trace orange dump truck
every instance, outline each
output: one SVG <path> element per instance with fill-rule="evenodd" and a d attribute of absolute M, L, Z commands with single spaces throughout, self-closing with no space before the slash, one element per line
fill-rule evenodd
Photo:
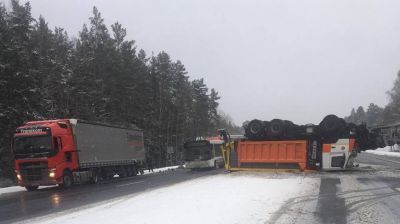
<path fill-rule="evenodd" d="M 294 170 L 343 170 L 353 167 L 353 162 L 358 152 L 355 140 L 354 138 L 342 138 L 333 143 L 325 143 L 319 139 L 290 140 L 270 141 L 258 141 L 242 139 L 231 139 L 225 133 L 224 139 L 226 143 L 223 148 L 223 154 L 225 165 L 225 169 L 232 171 L 239 170 L 256 170 L 271 169 Z"/>

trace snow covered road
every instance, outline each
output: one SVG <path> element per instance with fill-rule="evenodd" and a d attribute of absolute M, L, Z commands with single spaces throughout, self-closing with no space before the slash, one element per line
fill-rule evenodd
<path fill-rule="evenodd" d="M 153 190 L 140 194 L 134 194 L 118 198 L 87 209 L 72 210 L 53 215 L 47 216 L 34 220 L 37 223 L 114 223 L 117 219 L 119 223 L 219 223 L 265 223 L 289 198 L 318 193 L 320 179 L 297 174 L 236 173 L 222 174 L 200 178 Z"/>
<path fill-rule="evenodd" d="M 22 222 L 27 223 L 158 223 L 256 223 L 303 224 L 326 223 L 377 223 L 399 223 L 400 217 L 400 158 L 393 157 L 389 159 L 369 153 L 361 153 L 356 161 L 361 166 L 351 171 L 337 172 L 301 173 L 270 173 L 242 172 L 226 173 L 221 170 L 195 171 L 179 169 L 131 178 L 115 179 L 111 181 L 100 182 L 97 186 L 83 185 L 66 190 L 55 188 L 42 189 L 36 192 L 26 192 L 14 187 L 0 190 L 0 223 Z"/>

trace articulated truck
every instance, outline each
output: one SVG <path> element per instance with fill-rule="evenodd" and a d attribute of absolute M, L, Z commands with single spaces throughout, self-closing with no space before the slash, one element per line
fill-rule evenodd
<path fill-rule="evenodd" d="M 15 130 L 12 147 L 15 158 L 15 169 L 18 185 L 24 187 L 29 191 L 36 190 L 39 186 L 52 185 L 59 185 L 68 188 L 74 183 L 81 183 L 88 182 L 96 184 L 100 178 L 107 179 L 114 177 L 117 173 L 120 177 L 133 176 L 139 172 L 143 172 L 145 157 L 145 151 L 142 131 L 135 127 L 122 127 L 74 119 L 60 119 L 58 120 L 30 121 Z"/>

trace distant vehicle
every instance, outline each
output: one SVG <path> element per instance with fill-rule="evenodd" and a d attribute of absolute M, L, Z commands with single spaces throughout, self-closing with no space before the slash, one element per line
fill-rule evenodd
<path fill-rule="evenodd" d="M 61 119 L 57 120 L 36 121 L 28 122 L 22 126 L 17 128 L 14 135 L 13 144 L 13 151 L 15 158 L 15 169 L 18 185 L 25 187 L 28 191 L 35 190 L 40 186 L 45 185 L 53 185 L 57 184 L 65 187 L 69 187 L 74 183 L 79 183 L 86 182 L 97 183 L 100 178 L 106 179 L 111 178 L 116 174 L 122 177 L 135 175 L 142 170 L 145 158 L 145 151 L 142 130 L 135 128 L 127 128 L 72 119 Z"/>
<path fill-rule="evenodd" d="M 217 169 L 223 167 L 224 163 L 222 155 L 222 150 L 221 148 L 224 142 L 218 137 L 212 137 L 205 140 L 201 140 L 191 141 L 184 143 L 184 155 L 185 167 L 189 169 L 214 168 Z"/>

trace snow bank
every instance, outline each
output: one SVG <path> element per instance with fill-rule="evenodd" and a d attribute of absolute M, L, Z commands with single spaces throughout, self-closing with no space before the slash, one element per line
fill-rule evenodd
<path fill-rule="evenodd" d="M 0 196 L 1 194 L 17 192 L 21 191 L 25 191 L 27 190 L 23 187 L 17 186 L 14 186 L 10 187 L 0 188 Z M 180 166 L 169 166 L 171 167 L 166 167 L 154 169 L 154 173 L 159 172 L 163 172 L 176 169 Z M 55 186 L 43 186 L 39 188 L 41 189 L 44 188 L 53 187 Z M 148 170 L 146 170 L 145 169 L 144 174 L 149 174 Z"/>
<path fill-rule="evenodd" d="M 60 214 L 41 218 L 33 221 L 39 223 L 67 223 L 71 224 L 78 223 L 144 223 L 183 223 L 187 224 L 206 223 L 263 223 L 290 198 L 315 193 L 319 188 L 319 179 L 295 175 L 250 174 L 234 173 L 201 178 L 135 195 L 128 196 L 94 207 L 73 212 L 67 211 Z"/>
<path fill-rule="evenodd" d="M 387 146 L 383 148 L 379 148 L 375 150 L 379 151 L 383 151 L 392 152 L 390 151 L 399 152 L 400 150 L 399 145 L 395 144 L 397 145 L 391 146 L 393 147 Z"/>
<path fill-rule="evenodd" d="M 165 171 L 177 169 L 179 166 L 168 166 L 170 167 L 165 167 L 154 169 L 153 168 L 154 173 L 159 172 L 165 172 Z M 144 174 L 148 174 L 149 173 L 147 169 L 144 171 Z M 150 173 L 152 173 L 151 171 Z"/>
<path fill-rule="evenodd" d="M 14 187 L 10 187 L 0 188 L 0 195 L 7 193 L 19 192 L 20 191 L 25 191 L 25 188 L 18 186 L 12 186 Z"/>
<path fill-rule="evenodd" d="M 2 194 L 18 192 L 22 191 L 26 191 L 27 190 L 23 187 L 17 186 L 14 186 L 10 187 L 0 188 L 0 197 Z M 55 185 L 51 185 L 53 186 L 40 186 L 39 189 L 49 188 L 58 187 Z"/>
<path fill-rule="evenodd" d="M 395 145 L 392 147 L 388 146 L 383 148 L 379 148 L 375 150 L 366 150 L 365 152 L 377 155 L 391 156 L 394 157 L 400 157 L 400 149 L 399 145 Z"/>
<path fill-rule="evenodd" d="M 400 157 L 400 152 L 394 152 L 379 150 L 366 150 L 365 152 L 377 155 L 391 156 L 394 157 Z"/>

